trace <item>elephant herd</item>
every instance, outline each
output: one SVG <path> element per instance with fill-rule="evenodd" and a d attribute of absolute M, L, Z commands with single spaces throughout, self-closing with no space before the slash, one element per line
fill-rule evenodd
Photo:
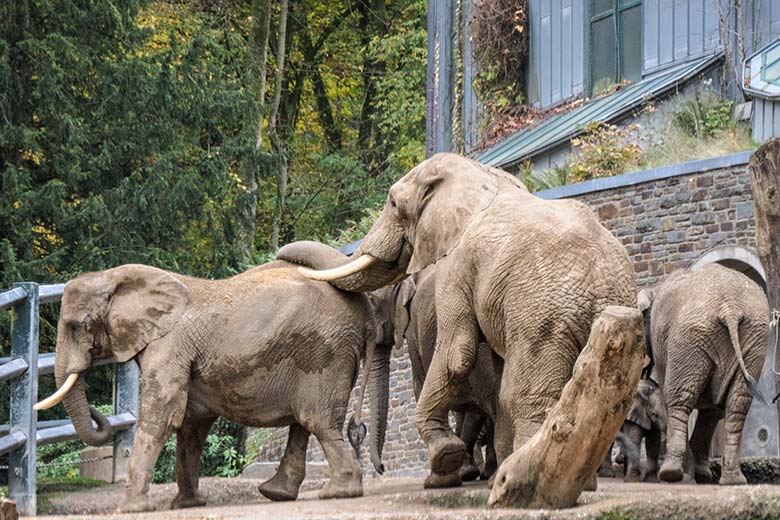
<path fill-rule="evenodd" d="M 453 486 L 479 475 L 472 458 L 479 435 L 487 439 L 487 458 L 481 477 L 486 478 L 540 428 L 548 410 L 559 398 L 595 320 L 608 305 L 640 307 L 647 326 L 647 374 L 620 438 L 627 444 L 651 430 L 645 405 L 663 393 L 665 406 L 656 406 L 667 425 L 661 435 L 647 437 L 648 454 L 666 438 L 666 454 L 658 475 L 665 481 L 679 481 L 690 450 L 697 480 L 710 480 L 708 454 L 715 423 L 725 415 L 726 437 L 721 484 L 745 483 L 739 468 L 740 434 L 767 348 L 768 304 L 761 288 L 740 273 L 715 265 L 694 272 L 678 271 L 657 288 L 637 293 L 632 266 L 623 246 L 583 203 L 571 200 L 546 201 L 534 196 L 512 175 L 453 154 L 438 154 L 418 165 L 392 186 L 382 213 L 351 258 L 316 242 L 298 242 L 282 247 L 274 261 L 224 280 L 203 280 L 141 265 L 126 265 L 80 276 L 66 284 L 58 327 L 55 373 L 58 390 L 35 409 L 64 404 L 82 441 L 97 446 L 111 439 L 109 422 L 87 402 L 82 374 L 96 359 L 114 356 L 119 361 L 137 360 L 141 373 L 140 405 L 122 511 L 149 511 L 148 489 L 154 465 L 169 435 L 177 432 L 176 475 L 178 493 L 171 507 L 205 505 L 206 498 L 198 490 L 198 465 L 209 428 L 218 416 L 252 427 L 289 426 L 288 443 L 276 474 L 259 488 L 271 500 L 294 500 L 305 475 L 306 450 L 311 433 L 319 440 L 330 468 L 330 481 L 320 493 L 321 498 L 361 496 L 362 473 L 342 436 L 348 405 L 362 359 L 366 368 L 360 384 L 360 400 L 367 389 L 370 400 L 370 453 L 373 466 L 380 474 L 388 410 L 390 353 L 395 345 L 408 344 L 416 396 L 415 426 L 428 449 L 430 470 L 425 487 Z M 514 488 L 511 474 L 491 485 L 511 500 Z M 692 438 L 688 441 L 688 416 L 694 408 L 700 410 Z M 459 437 L 449 425 L 450 411 L 459 413 Z M 647 392 L 652 374 L 659 386 Z"/>

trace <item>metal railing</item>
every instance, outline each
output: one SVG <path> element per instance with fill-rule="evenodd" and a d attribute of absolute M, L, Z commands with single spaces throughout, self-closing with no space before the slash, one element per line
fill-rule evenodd
<path fill-rule="evenodd" d="M 0 293 L 0 310 L 11 309 L 14 314 L 12 328 L 11 357 L 0 359 L 0 381 L 8 381 L 10 385 L 10 424 L 0 426 L 0 454 L 8 453 L 8 485 L 10 498 L 15 501 L 20 514 L 36 515 L 36 447 L 78 438 L 76 432 L 70 420 L 37 421 L 37 414 L 32 408 L 38 399 L 38 377 L 54 372 L 54 354 L 39 354 L 39 305 L 60 301 L 65 284 L 41 285 L 31 282 L 15 283 L 13 288 Z M 138 367 L 134 360 L 117 365 L 113 400 L 114 414 L 107 418 L 115 434 L 113 444 L 113 476 L 115 481 L 126 477 L 138 406 Z M 113 359 L 97 361 L 93 366 L 114 363 Z"/>

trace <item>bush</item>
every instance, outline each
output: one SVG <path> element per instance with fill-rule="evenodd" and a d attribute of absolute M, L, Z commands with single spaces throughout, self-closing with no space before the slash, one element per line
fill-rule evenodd
<path fill-rule="evenodd" d="M 220 418 L 215 423 L 210 434 L 208 435 L 201 458 L 199 474 L 203 476 L 214 476 L 231 477 L 238 476 L 244 468 L 250 461 L 246 456 L 240 453 L 237 439 L 239 426 Z M 157 461 L 153 474 L 152 482 L 157 483 L 173 482 L 175 478 L 176 438 L 175 433 L 167 441 Z"/>
<path fill-rule="evenodd" d="M 704 138 L 715 137 L 734 127 L 735 123 L 731 117 L 734 102 L 727 99 L 720 99 L 712 92 L 708 90 L 704 91 L 699 90 L 693 96 L 683 101 L 679 109 L 675 114 L 675 122 L 679 128 L 692 137 Z"/>
<path fill-rule="evenodd" d="M 640 129 L 639 125 L 632 125 L 625 127 L 620 127 L 616 125 L 594 122 L 586 126 L 584 132 L 578 137 L 572 139 L 572 144 L 578 153 L 574 155 L 569 165 L 571 177 L 569 182 L 578 182 L 594 178 L 614 176 L 638 167 L 644 154 L 637 134 Z"/>

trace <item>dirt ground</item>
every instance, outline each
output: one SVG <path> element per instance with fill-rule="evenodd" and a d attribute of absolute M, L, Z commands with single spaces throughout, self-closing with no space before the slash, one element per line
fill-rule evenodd
<path fill-rule="evenodd" d="M 713 485 L 624 483 L 615 479 L 599 479 L 599 491 L 582 493 L 578 507 L 559 511 L 510 509 L 486 510 L 484 505 L 488 495 L 487 483 L 470 483 L 460 488 L 444 490 L 422 490 L 422 478 L 397 478 L 365 479 L 365 496 L 360 498 L 324 501 L 317 499 L 317 489 L 323 482 L 304 482 L 304 490 L 296 502 L 273 503 L 262 497 L 257 490 L 258 480 L 235 478 L 204 478 L 200 486 L 209 493 L 209 505 L 203 508 L 167 511 L 167 505 L 175 494 L 175 484 L 152 485 L 151 495 L 160 510 L 152 513 L 125 515 L 110 514 L 122 496 L 122 485 L 118 484 L 70 493 L 49 494 L 41 497 L 39 509 L 49 512 L 47 518 L 82 518 L 155 520 L 168 519 L 218 520 L 225 519 L 428 519 L 589 519 L 618 520 L 684 518 L 728 519 L 743 518 L 780 518 L 780 485 L 754 485 L 739 487 L 722 487 Z"/>

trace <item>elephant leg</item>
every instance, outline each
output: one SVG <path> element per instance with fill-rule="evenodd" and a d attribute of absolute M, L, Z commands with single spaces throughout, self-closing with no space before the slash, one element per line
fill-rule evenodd
<path fill-rule="evenodd" d="M 680 482 L 684 477 L 683 465 L 688 449 L 688 422 L 689 416 L 706 385 L 712 370 L 712 362 L 704 352 L 688 348 L 687 349 L 677 348 L 680 352 L 685 351 L 686 359 L 681 359 L 681 355 L 669 359 L 665 383 L 664 393 L 667 398 L 668 421 L 667 448 L 666 457 L 659 472 L 659 479 L 666 482 Z"/>
<path fill-rule="evenodd" d="M 200 460 L 207 436 L 216 417 L 206 418 L 185 418 L 177 434 L 177 444 L 175 473 L 178 492 L 171 504 L 172 509 L 203 506 L 207 501 L 207 496 L 198 492 L 198 485 L 199 477 L 198 472 Z"/>
<path fill-rule="evenodd" d="M 315 430 L 314 433 L 321 445 L 330 468 L 330 478 L 327 484 L 319 493 L 319 499 L 359 497 L 363 495 L 362 478 L 362 473 L 355 460 L 352 452 L 347 449 L 340 429 L 331 428 L 320 432 Z"/>
<path fill-rule="evenodd" d="M 659 463 L 661 452 L 661 432 L 657 429 L 652 429 L 646 432 L 645 438 L 645 442 L 647 457 L 644 472 L 643 480 L 646 482 L 658 482 L 658 475 Z"/>
<path fill-rule="evenodd" d="M 466 446 L 467 455 L 462 466 L 459 468 L 459 474 L 461 481 L 472 481 L 480 477 L 480 472 L 474 461 L 474 451 L 477 441 L 479 435 L 485 422 L 485 417 L 474 413 L 464 413 L 463 418 L 462 427 L 460 432 L 460 436 Z"/>
<path fill-rule="evenodd" d="M 181 426 L 185 413 L 187 398 L 187 388 L 170 384 L 168 380 L 176 378 L 188 381 L 186 374 L 177 374 L 176 365 L 171 364 L 165 374 L 166 382 L 160 382 L 154 377 L 160 372 L 156 366 L 149 367 L 142 364 L 141 369 L 143 375 L 153 373 L 145 379 L 142 375 L 140 398 L 140 408 L 125 487 L 124 499 L 117 509 L 118 512 L 138 512 L 154 510 L 154 506 L 148 499 L 148 492 L 153 470 L 163 446 L 175 429 Z M 143 361 L 148 362 L 151 357 L 146 357 Z"/>
<path fill-rule="evenodd" d="M 466 456 L 466 449 L 462 440 L 453 434 L 448 423 L 448 411 L 461 385 L 473 368 L 476 361 L 477 348 L 479 333 L 476 320 L 467 301 L 449 300 L 437 309 L 438 324 L 436 348 L 422 390 L 415 414 L 415 424 L 421 437 L 428 447 L 431 473 L 425 485 L 429 487 L 442 487 L 446 485 L 456 485 L 460 482 L 458 471 Z"/>
<path fill-rule="evenodd" d="M 288 501 L 297 499 L 300 486 L 305 477 L 305 470 L 306 454 L 310 433 L 299 424 L 295 423 L 289 426 L 288 441 L 277 471 L 272 478 L 261 484 L 258 488 L 261 494 L 272 501 Z"/>
<path fill-rule="evenodd" d="M 489 480 L 495 473 L 498 467 L 496 453 L 494 445 L 494 426 L 492 421 L 488 419 L 485 426 L 486 443 L 485 450 L 485 462 L 483 470 L 480 476 L 480 480 Z"/>
<path fill-rule="evenodd" d="M 644 431 L 639 425 L 628 422 L 624 423 L 625 455 L 627 461 L 624 482 L 638 482 L 641 478 L 641 472 L 640 453 L 642 440 L 644 436 Z"/>
<path fill-rule="evenodd" d="M 742 432 L 746 416 L 752 401 L 752 397 L 748 390 L 743 377 L 738 373 L 734 378 L 726 400 L 724 425 L 726 432 L 725 445 L 723 449 L 722 466 L 722 471 L 719 484 L 724 485 L 740 485 L 748 483 L 740 467 L 740 452 Z"/>
<path fill-rule="evenodd" d="M 599 477 L 614 477 L 615 473 L 613 469 L 612 458 L 612 453 L 613 445 L 610 445 L 600 466 L 597 473 Z"/>
<path fill-rule="evenodd" d="M 694 469 L 694 478 L 697 483 L 712 483 L 713 479 L 709 464 L 709 457 L 711 441 L 718 422 L 723 415 L 716 407 L 711 409 L 699 410 L 698 416 L 690 442 L 693 457 Z"/>

